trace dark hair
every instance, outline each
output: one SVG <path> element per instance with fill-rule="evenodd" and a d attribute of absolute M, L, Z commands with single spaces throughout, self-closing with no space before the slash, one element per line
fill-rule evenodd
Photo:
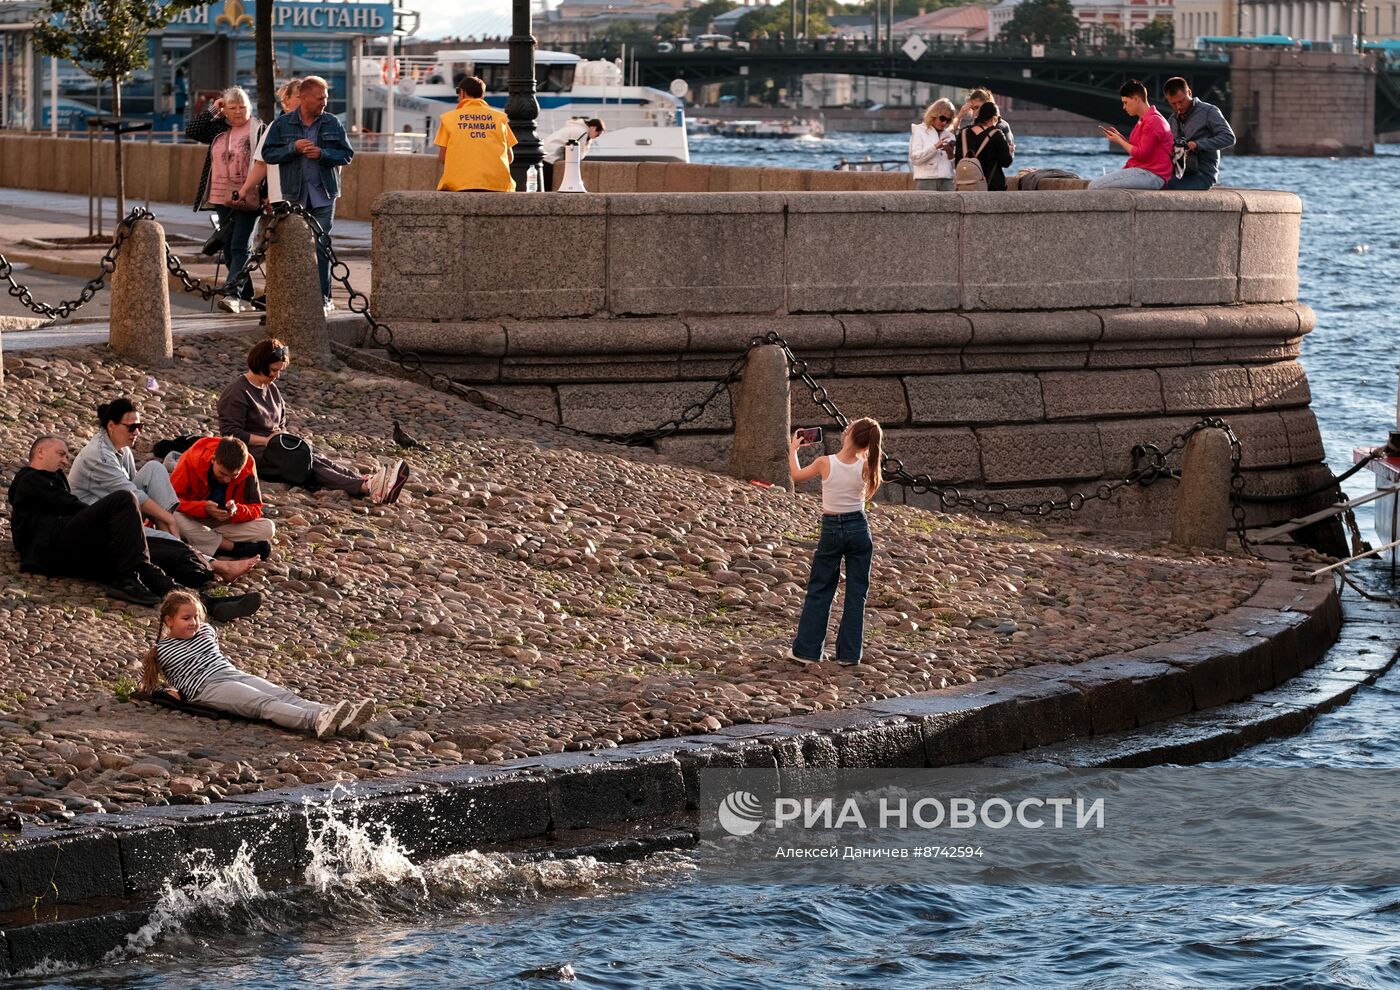
<path fill-rule="evenodd" d="M 879 422 L 872 418 L 864 417 L 851 422 L 848 427 L 848 434 L 857 448 L 867 452 L 866 461 L 863 473 L 865 484 L 865 500 L 873 499 L 882 482 L 882 467 L 883 455 L 882 448 L 883 432 Z"/>
<path fill-rule="evenodd" d="M 269 338 L 260 341 L 251 348 L 247 356 L 247 365 L 249 370 L 256 374 L 263 375 L 268 375 L 272 364 L 281 361 L 290 362 L 290 349 L 278 338 Z"/>
<path fill-rule="evenodd" d="M 99 419 L 99 426 L 104 428 L 111 423 L 120 423 L 126 414 L 136 411 L 136 407 L 129 398 L 120 397 L 96 406 Z"/>
<path fill-rule="evenodd" d="M 57 435 L 51 434 L 46 434 L 36 438 L 31 445 L 29 453 L 29 460 L 32 461 L 41 448 L 45 445 L 51 442 L 64 442 L 63 438 Z"/>
<path fill-rule="evenodd" d="M 455 86 L 456 91 L 471 99 L 479 99 L 485 96 L 485 83 L 479 77 L 463 75 L 457 78 Z"/>
<path fill-rule="evenodd" d="M 213 461 L 227 470 L 235 472 L 241 471 L 246 464 L 249 457 L 249 453 L 246 446 L 240 439 L 232 437 L 222 437 L 216 446 Z"/>
<path fill-rule="evenodd" d="M 1165 95 L 1170 96 L 1189 90 L 1189 84 L 1185 78 L 1179 76 L 1175 76 L 1168 79 L 1165 83 L 1163 89 Z"/>
<path fill-rule="evenodd" d="M 606 127 L 603 121 L 598 118 L 589 118 L 584 121 L 586 126 L 597 130 L 600 135 L 605 132 Z"/>
<path fill-rule="evenodd" d="M 1127 82 L 1120 89 L 1120 96 L 1125 97 L 1135 97 L 1144 101 L 1148 101 L 1148 92 L 1144 84 L 1140 81 L 1135 79 Z"/>
<path fill-rule="evenodd" d="M 999 109 L 994 102 L 988 101 L 982 104 L 978 111 L 975 122 L 979 125 L 987 123 L 995 117 L 999 115 Z"/>

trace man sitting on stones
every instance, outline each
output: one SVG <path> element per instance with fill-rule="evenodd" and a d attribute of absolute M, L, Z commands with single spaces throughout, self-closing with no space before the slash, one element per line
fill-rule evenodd
<path fill-rule="evenodd" d="M 139 605 L 154 606 L 161 600 L 155 589 L 171 584 L 167 576 L 150 562 L 137 495 L 124 489 L 110 494 L 87 506 L 71 492 L 64 471 L 71 457 L 65 440 L 48 434 L 33 441 L 27 466 L 20 468 L 7 493 L 11 508 L 11 530 L 23 572 L 82 578 L 101 582 L 110 596 Z"/>
<path fill-rule="evenodd" d="M 233 437 L 206 437 L 197 441 L 181 455 L 170 480 L 179 500 L 175 519 L 182 536 L 199 551 L 210 557 L 220 554 L 257 563 L 255 558 L 267 559 L 270 554 L 276 526 L 262 516 L 263 507 L 255 464 L 244 443 Z"/>
<path fill-rule="evenodd" d="M 226 582 L 235 581 L 253 567 L 255 560 L 207 561 L 192 549 L 181 535 L 176 515 L 179 500 L 165 466 L 155 460 L 136 470 L 133 444 L 143 425 L 141 413 L 128 398 L 120 397 L 98 406 L 99 430 L 74 459 L 67 481 L 72 491 L 83 503 L 90 505 L 115 492 L 128 492 L 136 497 L 143 517 L 149 521 L 146 531 L 150 556 L 154 564 L 176 583 L 193 589 L 203 588 L 217 577 Z M 171 589 L 153 588 L 162 594 Z M 215 612 L 227 612 L 227 604 Z"/>
<path fill-rule="evenodd" d="M 1209 190 L 1219 181 L 1220 151 L 1235 146 L 1236 136 L 1219 108 L 1194 97 L 1186 79 L 1180 76 L 1169 78 L 1164 85 L 1164 95 L 1173 112 L 1169 124 L 1177 151 L 1185 150 L 1181 176 L 1175 175 L 1167 181 L 1165 188 L 1171 190 Z"/>

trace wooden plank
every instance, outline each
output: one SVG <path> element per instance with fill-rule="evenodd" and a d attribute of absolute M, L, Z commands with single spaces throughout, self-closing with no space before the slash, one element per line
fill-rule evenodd
<path fill-rule="evenodd" d="M 1295 518 L 1273 529 L 1266 530 L 1250 536 L 1251 542 L 1264 543 L 1316 522 L 1339 515 L 1346 511 L 1368 503 L 1390 494 L 1400 493 L 1400 487 L 1386 487 L 1374 491 L 1358 498 L 1334 505 L 1304 517 Z"/>

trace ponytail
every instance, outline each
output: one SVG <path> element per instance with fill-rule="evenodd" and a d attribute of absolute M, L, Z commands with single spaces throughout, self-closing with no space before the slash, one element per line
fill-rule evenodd
<path fill-rule="evenodd" d="M 882 446 L 883 432 L 879 423 L 872 418 L 866 417 L 852 422 L 848 428 L 851 438 L 857 448 L 867 451 L 863 473 L 865 482 L 865 497 L 867 501 L 873 499 L 883 481 L 881 466 L 883 458 Z"/>
<path fill-rule="evenodd" d="M 207 618 L 201 599 L 193 592 L 183 589 L 176 589 L 168 593 L 162 601 L 157 614 L 157 629 L 154 643 L 144 654 L 142 660 L 142 676 L 140 689 L 143 694 L 150 695 L 158 688 L 162 673 L 158 660 L 156 648 L 163 635 L 166 620 L 172 616 L 184 605 L 190 605 L 194 607 L 201 623 Z"/>

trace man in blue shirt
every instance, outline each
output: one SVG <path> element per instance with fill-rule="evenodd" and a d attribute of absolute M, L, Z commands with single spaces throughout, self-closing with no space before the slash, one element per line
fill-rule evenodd
<path fill-rule="evenodd" d="M 339 168 L 350 163 L 354 155 L 339 119 L 325 111 L 328 100 L 328 82 L 319 76 L 307 76 L 301 82 L 298 109 L 277 118 L 270 127 L 263 148 L 263 160 L 278 167 L 285 200 L 305 207 L 328 235 L 333 222 L 335 200 L 340 195 Z M 321 291 L 326 307 L 330 308 L 330 282 L 329 257 L 318 240 L 317 249 Z"/>
<path fill-rule="evenodd" d="M 1186 149 L 1185 173 L 1169 179 L 1164 188 L 1171 190 L 1209 190 L 1219 181 L 1220 152 L 1236 144 L 1236 136 L 1219 108 L 1194 97 L 1187 81 L 1181 77 L 1171 77 L 1164 85 L 1164 95 L 1173 112 L 1168 119 L 1176 149 Z"/>

